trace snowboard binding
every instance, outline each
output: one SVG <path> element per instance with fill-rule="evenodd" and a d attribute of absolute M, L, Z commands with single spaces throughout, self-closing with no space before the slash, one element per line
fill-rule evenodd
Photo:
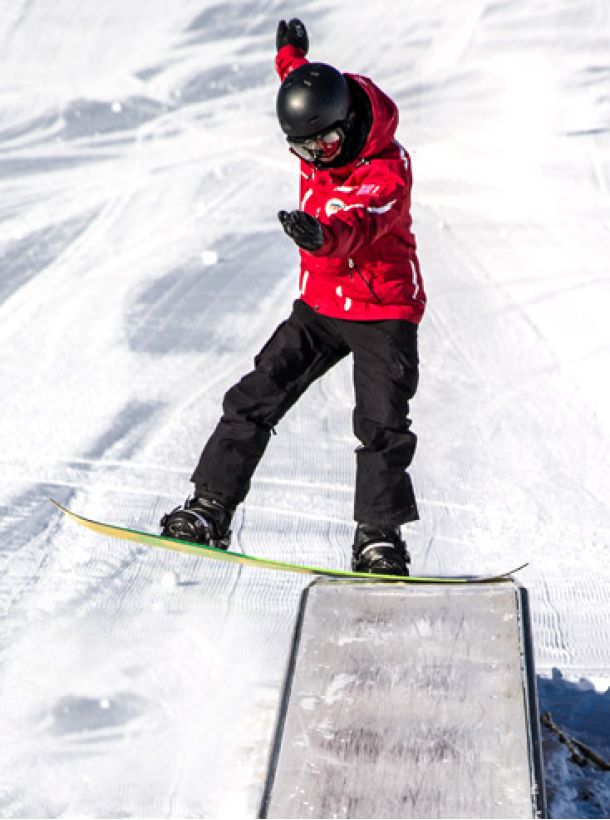
<path fill-rule="evenodd" d="M 358 523 L 356 530 L 353 548 L 352 567 L 353 571 L 376 574 L 409 575 L 410 556 L 401 535 L 399 527 L 378 527 L 368 524 Z"/>
<path fill-rule="evenodd" d="M 231 540 L 231 534 L 230 525 L 233 511 L 228 510 L 218 501 L 201 497 L 189 498 L 183 506 L 179 506 L 162 517 L 160 524 L 163 536 L 201 544 L 225 550 L 229 548 Z"/>

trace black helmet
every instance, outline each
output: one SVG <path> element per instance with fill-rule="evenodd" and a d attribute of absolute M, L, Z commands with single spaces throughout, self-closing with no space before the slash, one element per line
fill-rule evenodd
<path fill-rule="evenodd" d="M 279 89 L 276 105 L 277 115 L 282 129 L 289 139 L 314 136 L 347 119 L 351 103 L 351 97 L 349 85 L 344 75 L 331 66 L 323 63 L 309 63 L 292 71 L 286 78 Z"/>

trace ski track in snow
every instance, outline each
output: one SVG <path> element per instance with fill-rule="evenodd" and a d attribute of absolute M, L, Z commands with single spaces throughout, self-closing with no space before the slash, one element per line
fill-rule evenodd
<path fill-rule="evenodd" d="M 99 8 L 69 0 L 51 4 L 9 3 L 0 20 L 3 85 L 0 94 L 0 377 L 4 386 L 0 431 L 0 599 L 2 816 L 252 816 L 256 813 L 302 577 L 202 562 L 102 539 L 61 519 L 46 500 L 52 496 L 89 516 L 152 530 L 163 512 L 184 499 L 200 448 L 216 423 L 224 391 L 241 376 L 297 294 L 296 253 L 277 225 L 276 211 L 296 203 L 298 173 L 275 124 L 273 50 L 276 20 L 299 13 L 310 29 L 311 56 L 373 77 L 401 107 L 400 137 L 414 157 L 415 225 L 430 303 L 421 331 L 422 378 L 412 414 L 421 446 L 413 469 L 423 520 L 405 530 L 418 573 L 494 572 L 530 560 L 521 577 L 530 590 L 541 702 L 564 727 L 608 758 L 610 655 L 610 478 L 607 314 L 610 219 L 609 5 L 602 0 L 514 3 L 415 0 L 402 15 L 393 3 L 349 4 L 306 0 L 298 8 L 277 1 L 149 3 L 146 8 L 107 0 Z M 280 425 L 234 525 L 235 549 L 290 561 L 345 567 L 349 558 L 355 441 L 351 433 L 352 374 L 346 361 L 316 384 Z M 605 817 L 610 810 L 608 777 L 575 767 L 552 737 L 545 737 L 547 779 L 552 817 Z"/>

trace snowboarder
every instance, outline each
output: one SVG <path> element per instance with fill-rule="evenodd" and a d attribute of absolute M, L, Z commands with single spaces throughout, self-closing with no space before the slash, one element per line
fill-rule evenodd
<path fill-rule="evenodd" d="M 160 521 L 165 535 L 228 549 L 234 508 L 246 498 L 252 476 L 280 419 L 316 379 L 351 353 L 355 393 L 354 431 L 359 440 L 354 508 L 355 530 L 352 566 L 357 571 L 408 575 L 409 556 L 399 526 L 419 518 L 408 469 L 417 443 L 407 415 L 418 381 L 417 332 L 426 301 L 411 225 L 410 204 L 412 178 L 409 154 L 394 138 L 399 116 L 396 105 L 368 77 L 340 72 L 330 65 L 307 61 L 308 33 L 299 19 L 278 23 L 276 67 L 282 83 L 277 96 L 277 115 L 291 152 L 300 159 L 301 184 L 299 209 L 277 214 L 283 229 L 301 250 L 300 293 L 287 320 L 280 324 L 254 360 L 255 367 L 225 394 L 222 417 L 205 447 L 191 479 L 195 486 L 195 495 Z"/>

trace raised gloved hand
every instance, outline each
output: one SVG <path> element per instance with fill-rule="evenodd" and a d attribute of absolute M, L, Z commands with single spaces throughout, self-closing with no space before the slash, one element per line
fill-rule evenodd
<path fill-rule="evenodd" d="M 276 36 L 276 46 L 278 51 L 284 46 L 289 44 L 301 48 L 306 55 L 309 48 L 308 33 L 302 21 L 297 18 L 293 18 L 287 24 L 285 20 L 280 20 L 278 24 Z"/>
<path fill-rule="evenodd" d="M 286 234 L 293 239 L 296 244 L 302 248 L 309 251 L 315 251 L 320 249 L 324 243 L 324 236 L 321 224 L 316 218 L 311 216 L 303 211 L 295 210 L 291 212 L 282 211 L 278 211 L 278 217 Z"/>

